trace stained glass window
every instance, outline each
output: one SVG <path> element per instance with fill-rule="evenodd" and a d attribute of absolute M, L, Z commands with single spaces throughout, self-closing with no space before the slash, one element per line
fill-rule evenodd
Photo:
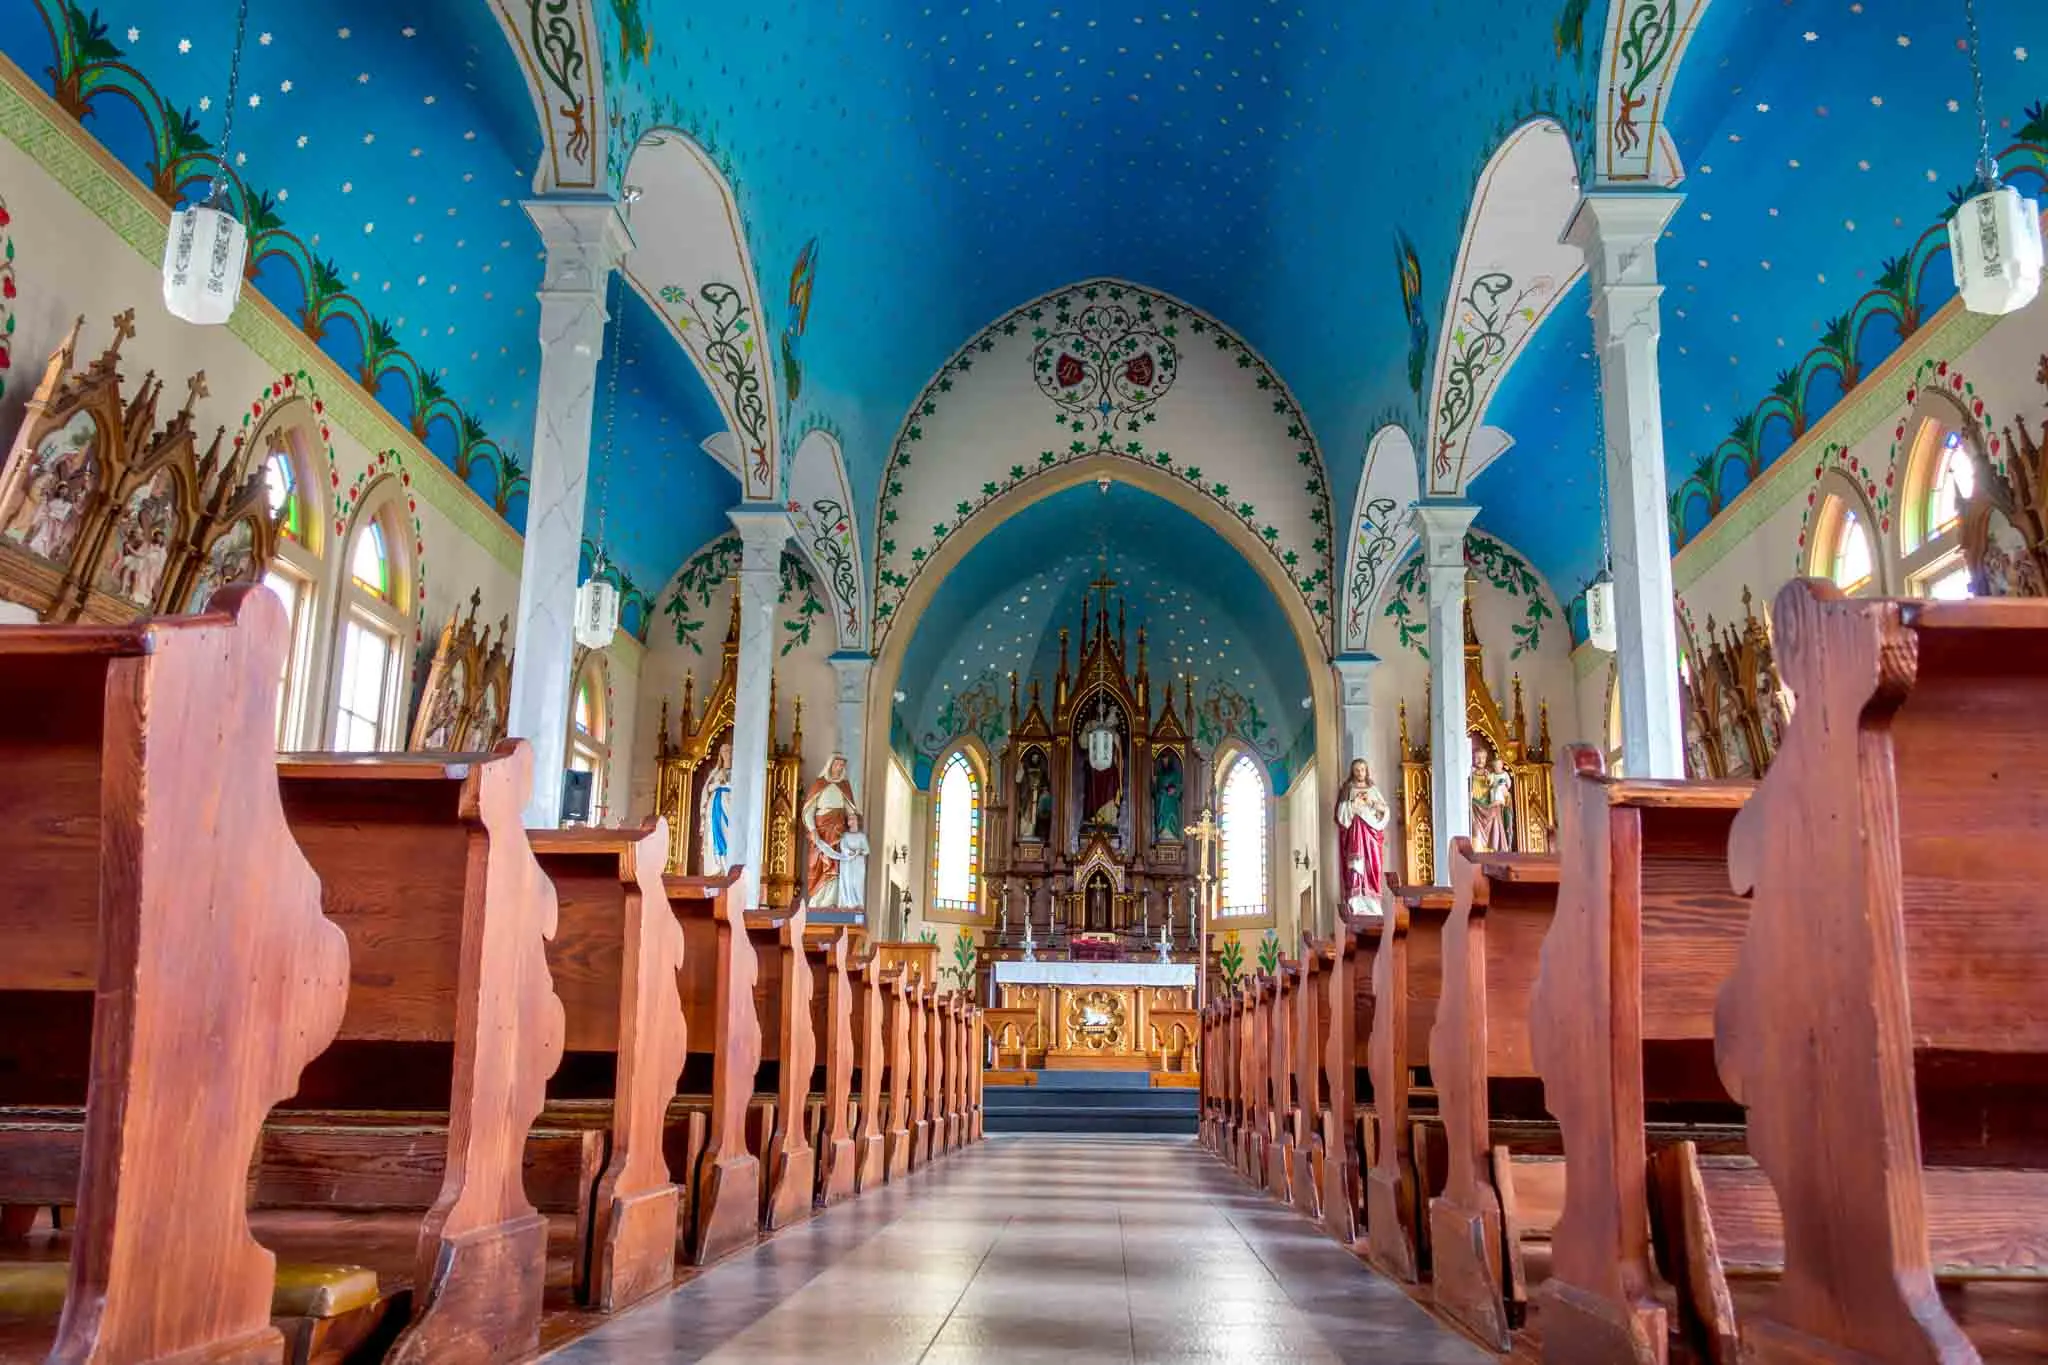
<path fill-rule="evenodd" d="M 982 800 L 980 784 L 965 754 L 957 751 L 945 763 L 938 783 L 934 818 L 934 904 L 940 908 L 962 911 L 979 910 L 979 865 Z"/>
<path fill-rule="evenodd" d="M 1220 805 L 1221 847 L 1220 853 L 1221 897 L 1219 913 L 1224 916 L 1263 916 L 1267 909 L 1267 788 L 1257 762 L 1242 753 L 1231 764 L 1223 784 Z"/>
<path fill-rule="evenodd" d="M 1963 447 L 1961 434 L 1951 430 L 1944 439 L 1930 489 L 1926 521 L 1929 539 L 1940 535 L 1956 525 L 1960 518 L 1961 505 L 1974 491 L 1974 467 Z"/>
<path fill-rule="evenodd" d="M 372 520 L 358 536 L 351 558 L 351 573 L 357 586 L 377 598 L 389 601 L 391 594 L 389 562 L 382 525 Z"/>
<path fill-rule="evenodd" d="M 303 543 L 304 539 L 301 512 L 302 499 L 298 496 L 296 472 L 289 454 L 282 449 L 273 451 L 265 464 L 265 479 L 268 507 L 282 535 L 294 541 Z"/>

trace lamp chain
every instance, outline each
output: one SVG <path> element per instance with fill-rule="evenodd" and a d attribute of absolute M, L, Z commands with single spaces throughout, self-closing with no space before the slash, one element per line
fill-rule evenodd
<path fill-rule="evenodd" d="M 230 163 L 230 148 L 239 95 L 239 80 L 245 45 L 249 0 L 240 0 L 226 99 L 222 137 L 217 164 L 217 171 L 209 191 L 207 204 L 218 207 L 222 199 L 225 181 Z"/>
<path fill-rule="evenodd" d="M 607 306 L 612 332 L 612 344 L 607 383 L 606 425 L 595 483 L 598 502 L 596 542 L 592 570 L 593 577 L 600 576 L 604 567 L 608 503 L 608 471 L 614 443 L 617 417 L 619 373 L 623 348 L 620 271 L 614 270 L 611 275 Z"/>
<path fill-rule="evenodd" d="M 1980 46 L 1980 32 L 1973 0 L 1964 0 L 1967 31 L 1967 52 L 1970 66 L 1980 141 L 1979 173 L 1982 189 L 1996 189 L 2000 182 L 1999 167 L 1992 150 Z"/>
<path fill-rule="evenodd" d="M 1601 573 L 1612 578 L 1610 527 L 1608 500 L 1608 446 L 1604 410 L 1604 374 L 1596 320 L 1593 325 L 1594 397 L 1596 475 L 1602 552 Z"/>

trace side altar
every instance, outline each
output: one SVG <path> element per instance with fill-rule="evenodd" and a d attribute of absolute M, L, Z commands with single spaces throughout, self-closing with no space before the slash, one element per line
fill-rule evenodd
<path fill-rule="evenodd" d="M 1086 1069 L 1188 1073 L 1196 1069 L 1196 967 L 1191 963 L 1032 962 L 1004 961 L 994 964 L 993 977 L 998 1003 L 985 1015 L 997 1070 Z"/>

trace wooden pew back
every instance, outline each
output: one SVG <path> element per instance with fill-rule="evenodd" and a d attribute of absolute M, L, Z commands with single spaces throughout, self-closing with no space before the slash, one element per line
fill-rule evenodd
<path fill-rule="evenodd" d="M 276 598 L 258 586 L 220 592 L 203 615 L 116 628 L 0 627 L 0 990 L 9 1006 L 0 1047 L 8 1102 L 85 1103 L 73 1246 L 54 1359 L 139 1359 L 277 1351 L 282 1340 L 270 1321 L 274 1259 L 249 1233 L 243 1182 L 265 1113 L 298 1086 L 302 1066 L 332 1039 L 343 1012 L 349 965 L 344 935 L 322 916 L 316 875 L 286 829 L 274 774 L 275 700 L 288 629 Z M 12 1160 L 0 1164 L 0 1182 L 27 1174 Z"/>

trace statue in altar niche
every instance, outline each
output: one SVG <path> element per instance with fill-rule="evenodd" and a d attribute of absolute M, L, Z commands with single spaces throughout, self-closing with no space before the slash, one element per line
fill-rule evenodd
<path fill-rule="evenodd" d="M 1098 700 L 1094 713 L 1082 734 L 1083 778 L 1083 830 L 1115 831 L 1120 820 L 1124 791 L 1123 715 L 1105 693 Z"/>
<path fill-rule="evenodd" d="M 806 794 L 799 818 L 810 845 L 805 878 L 805 903 L 812 908 L 851 909 L 863 905 L 867 839 L 861 829 L 862 815 L 854 799 L 844 755 L 834 754 Z"/>
<path fill-rule="evenodd" d="M 1471 808 L 1471 837 L 1476 852 L 1506 852 L 1516 847 L 1511 829 L 1513 782 L 1502 761 L 1485 740 L 1475 737 L 1472 747 L 1472 767 L 1468 783 Z"/>
<path fill-rule="evenodd" d="M 1178 755 L 1172 749 L 1159 752 L 1155 763 L 1152 790 L 1152 805 L 1155 843 L 1180 843 L 1183 831 L 1182 774 Z"/>
<path fill-rule="evenodd" d="M 1354 759 L 1335 810 L 1342 899 L 1346 912 L 1353 915 L 1380 915 L 1380 899 L 1384 890 L 1385 836 L 1391 814 L 1387 801 L 1371 779 L 1369 765 L 1365 759 Z"/>
<path fill-rule="evenodd" d="M 1024 843 L 1043 843 L 1051 820 L 1053 796 L 1048 776 L 1044 750 L 1033 747 L 1025 753 L 1021 771 L 1018 778 L 1017 839 Z"/>
<path fill-rule="evenodd" d="M 703 876 L 722 877 L 728 869 L 732 854 L 731 820 L 732 794 L 731 743 L 721 743 L 714 766 L 705 782 L 701 823 L 702 837 L 700 860 Z"/>

